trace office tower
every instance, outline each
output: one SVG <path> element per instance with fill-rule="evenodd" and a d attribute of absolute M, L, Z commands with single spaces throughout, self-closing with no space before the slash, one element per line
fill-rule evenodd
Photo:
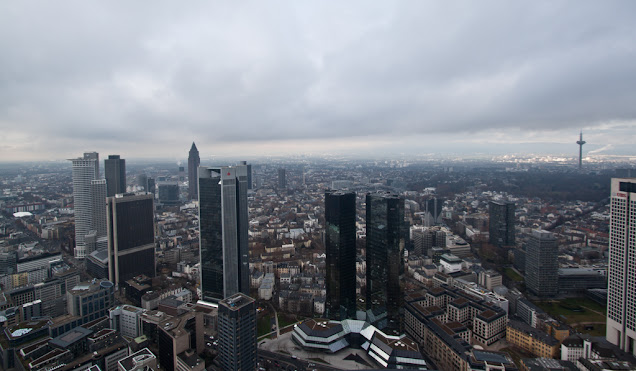
<path fill-rule="evenodd" d="M 579 170 L 583 169 L 582 168 L 582 149 L 584 144 L 587 142 L 582 139 L 582 130 L 580 134 L 580 139 L 576 142 L 579 146 Z"/>
<path fill-rule="evenodd" d="M 233 167 L 198 167 L 200 244 L 201 278 L 201 287 L 204 301 L 215 303 L 238 292 L 249 293 L 250 284 L 249 269 L 248 244 L 247 168 L 245 164 Z"/>
<path fill-rule="evenodd" d="M 437 197 L 433 197 L 428 199 L 424 201 L 425 221 L 425 225 L 428 226 L 434 225 L 441 224 L 442 220 L 441 216 L 442 214 L 442 210 L 444 202 L 442 199 L 438 199 Z"/>
<path fill-rule="evenodd" d="M 125 159 L 121 159 L 119 155 L 109 155 L 105 161 L 105 177 L 107 184 L 107 197 L 112 197 L 117 194 L 126 192 L 126 180 Z"/>
<path fill-rule="evenodd" d="M 107 182 L 105 179 L 100 179 L 91 181 L 91 200 L 92 222 L 91 229 L 95 230 L 98 238 L 107 236 L 106 208 Z M 87 251 L 87 255 L 93 251 Z"/>
<path fill-rule="evenodd" d="M 146 192 L 147 192 L 153 195 L 153 197 L 154 197 L 156 189 L 156 183 L 154 178 L 148 177 L 147 180 L 147 187 L 148 187 Z"/>
<path fill-rule="evenodd" d="M 404 199 L 395 194 L 389 193 L 369 193 L 366 197 L 366 226 L 367 230 L 366 243 L 366 264 L 367 286 L 366 299 L 368 320 L 373 323 L 375 322 L 379 328 L 384 328 L 394 333 L 401 333 L 403 329 L 402 317 L 403 311 L 403 292 L 401 284 L 401 280 L 404 270 L 403 258 L 405 244 Z"/>
<path fill-rule="evenodd" d="M 511 246 L 515 245 L 515 206 L 514 202 L 506 201 L 490 201 L 489 206 L 489 242 L 494 245 L 499 246 Z"/>
<path fill-rule="evenodd" d="M 159 192 L 158 196 L 160 204 L 169 205 L 180 205 L 179 194 L 179 187 L 177 182 L 165 182 L 159 184 Z"/>
<path fill-rule="evenodd" d="M 93 221 L 92 207 L 91 188 L 92 181 L 98 179 L 99 173 L 99 161 L 98 154 L 94 152 L 84 153 L 83 157 L 72 159 L 72 172 L 74 205 L 75 227 L 75 247 L 74 254 L 77 259 L 83 259 L 86 255 L 85 237 L 91 229 Z"/>
<path fill-rule="evenodd" d="M 198 185 L 197 170 L 200 164 L 199 152 L 194 142 L 193 141 L 191 148 L 189 152 L 188 161 L 188 176 L 189 188 L 188 197 L 190 200 L 194 200 L 198 199 L 198 193 L 197 189 Z"/>
<path fill-rule="evenodd" d="M 613 178 L 611 182 L 609 252 L 608 278 L 607 330 L 606 339 L 632 355 L 636 355 L 636 237 L 636 178 Z"/>
<path fill-rule="evenodd" d="M 185 181 L 185 167 L 181 166 L 179 166 L 178 171 L 178 179 L 180 182 Z"/>
<path fill-rule="evenodd" d="M 149 277 L 155 277 L 154 210 L 152 194 L 131 194 L 127 193 L 107 198 L 108 244 L 108 259 L 109 279 L 117 285 L 140 274 L 144 274 Z"/>
<path fill-rule="evenodd" d="M 255 370 L 257 365 L 256 319 L 256 307 L 254 299 L 241 293 L 237 293 L 219 302 L 218 319 L 218 352 L 219 362 L 223 370 Z"/>
<path fill-rule="evenodd" d="M 281 189 L 285 189 L 286 187 L 286 172 L 284 168 L 279 168 L 278 171 L 278 188 Z"/>
<path fill-rule="evenodd" d="M 247 164 L 247 161 L 242 161 L 238 164 L 241 165 L 246 165 L 247 167 L 247 184 L 248 190 L 249 190 L 253 189 L 252 178 L 252 166 L 251 164 Z"/>
<path fill-rule="evenodd" d="M 356 204 L 356 196 L 354 192 L 328 191 L 325 194 L 325 218 L 326 222 L 325 239 L 326 261 L 326 316 L 331 319 L 342 320 L 355 317 L 356 313 L 356 228 L 355 224 Z"/>
<path fill-rule="evenodd" d="M 526 248 L 526 270 L 525 281 L 527 289 L 534 295 L 541 297 L 550 297 L 558 295 L 558 246 L 556 237 L 552 233 L 542 230 L 533 230 Z"/>
<path fill-rule="evenodd" d="M 141 191 L 146 192 L 148 192 L 148 178 L 146 174 L 139 174 L 137 177 L 137 184 L 140 188 L 141 186 Z"/>

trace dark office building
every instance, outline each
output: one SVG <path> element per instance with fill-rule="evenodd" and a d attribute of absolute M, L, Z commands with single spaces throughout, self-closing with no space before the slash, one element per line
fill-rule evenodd
<path fill-rule="evenodd" d="M 243 165 L 247 166 L 247 186 L 249 190 L 253 189 L 252 178 L 252 166 L 251 164 L 247 164 L 247 161 L 241 161 L 239 165 Z"/>
<path fill-rule="evenodd" d="M 118 284 L 141 274 L 151 277 L 155 277 L 155 254 L 153 197 L 149 194 L 125 194 L 114 197 L 108 197 L 107 202 L 108 244 L 108 257 L 109 279 L 112 283 Z"/>
<path fill-rule="evenodd" d="M 426 199 L 423 203 L 423 207 L 425 212 L 426 221 L 431 223 L 426 225 L 436 225 L 442 223 L 442 212 L 444 201 L 445 200 L 439 199 L 436 197 Z"/>
<path fill-rule="evenodd" d="M 244 164 L 233 167 L 198 167 L 199 195 L 200 254 L 201 260 L 201 287 L 204 301 L 215 303 L 238 292 L 249 294 L 250 285 L 248 247 L 247 168 Z"/>
<path fill-rule="evenodd" d="M 190 200 L 194 200 L 198 199 L 198 195 L 197 186 L 198 188 L 197 172 L 200 162 L 199 152 L 194 142 L 193 141 L 191 148 L 189 152 L 188 161 L 188 180 L 189 188 L 188 197 Z"/>
<path fill-rule="evenodd" d="M 254 299 L 241 293 L 237 293 L 219 302 L 218 315 L 218 357 L 222 370 L 255 370 L 257 365 L 256 311 L 256 307 Z"/>
<path fill-rule="evenodd" d="M 326 226 L 325 237 L 326 259 L 326 316 L 331 319 L 342 320 L 349 318 L 355 318 L 356 312 L 356 229 L 355 225 L 356 203 L 356 196 L 354 192 L 329 191 L 325 192 L 325 212 Z"/>
<path fill-rule="evenodd" d="M 146 192 L 148 192 L 148 176 L 145 174 L 141 174 L 137 175 L 137 184 L 140 188 L 141 186 L 141 191 Z"/>
<path fill-rule="evenodd" d="M 154 178 L 148 177 L 147 180 L 147 192 L 153 195 L 154 198 L 154 196 L 156 191 L 155 180 Z"/>
<path fill-rule="evenodd" d="M 287 184 L 286 181 L 286 170 L 283 168 L 279 168 L 278 171 L 278 188 L 281 189 L 285 189 Z"/>
<path fill-rule="evenodd" d="M 542 230 L 533 230 L 526 248 L 526 263 L 525 282 L 527 290 L 534 295 L 541 297 L 549 297 L 557 295 L 559 286 L 558 283 L 558 247 L 556 237 L 550 232 Z"/>
<path fill-rule="evenodd" d="M 490 201 L 489 206 L 489 242 L 494 245 L 499 246 L 511 246 L 515 245 L 515 206 L 514 202 L 507 201 L 503 202 L 499 201 Z"/>
<path fill-rule="evenodd" d="M 404 272 L 403 258 L 405 242 L 404 199 L 395 194 L 388 193 L 369 193 L 366 197 L 366 248 L 367 290 L 366 294 L 367 312 L 367 318 L 381 329 L 386 328 L 389 332 L 398 333 L 403 332 L 403 291 L 401 285 L 401 277 Z"/>
<path fill-rule="evenodd" d="M 180 204 L 179 195 L 179 188 L 178 183 L 174 182 L 167 182 L 159 184 L 159 201 L 161 204 L 171 206 Z"/>
<path fill-rule="evenodd" d="M 121 159 L 119 155 L 109 155 L 108 158 L 104 160 L 105 164 L 105 177 L 107 184 L 107 197 L 112 197 L 118 194 L 126 192 L 126 176 L 125 159 Z"/>

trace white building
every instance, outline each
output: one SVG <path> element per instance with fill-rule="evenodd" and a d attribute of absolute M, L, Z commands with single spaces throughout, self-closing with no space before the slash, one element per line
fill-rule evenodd
<path fill-rule="evenodd" d="M 111 329 L 119 331 L 122 336 L 126 336 L 131 338 L 135 338 L 142 335 L 141 320 L 141 315 L 145 311 L 141 308 L 128 305 L 119 306 L 109 311 Z"/>
<path fill-rule="evenodd" d="M 462 270 L 462 260 L 455 255 L 447 254 L 443 254 L 440 259 L 440 264 L 439 266 L 441 271 L 445 273 L 451 273 L 458 272 Z"/>
<path fill-rule="evenodd" d="M 84 259 L 86 255 L 85 242 L 85 237 L 91 229 L 92 225 L 92 212 L 91 183 L 99 178 L 99 155 L 95 152 L 84 153 L 83 157 L 72 159 L 72 175 L 74 203 L 75 227 L 75 240 L 76 244 L 75 251 L 75 257 L 79 259 Z"/>
<path fill-rule="evenodd" d="M 608 279 L 608 290 L 607 323 L 606 337 L 608 341 L 616 345 L 626 352 L 636 355 L 636 216 L 636 178 L 612 178 L 611 183 L 609 254 Z"/>

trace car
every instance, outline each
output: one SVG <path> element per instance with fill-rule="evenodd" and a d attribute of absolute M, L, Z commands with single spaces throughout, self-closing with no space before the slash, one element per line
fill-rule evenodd
<path fill-rule="evenodd" d="M 293 359 L 297 359 L 298 357 L 296 355 L 292 355 L 291 359 L 292 358 Z"/>

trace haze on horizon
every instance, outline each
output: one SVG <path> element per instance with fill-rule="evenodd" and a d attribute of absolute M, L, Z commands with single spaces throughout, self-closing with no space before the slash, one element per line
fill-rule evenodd
<path fill-rule="evenodd" d="M 148 2 L 4 2 L 0 4 L 0 161 L 65 159 L 93 149 L 104 155 L 118 153 L 127 158 L 184 158 L 194 140 L 202 155 L 251 156 L 311 153 L 377 154 L 386 153 L 501 153 L 533 152 L 578 155 L 577 134 L 583 129 L 586 153 L 636 155 L 636 4 L 632 1 L 604 1 L 507 2 L 499 1 L 400 2 L 354 1 L 345 3 L 270 1 L 196 3 Z"/>

